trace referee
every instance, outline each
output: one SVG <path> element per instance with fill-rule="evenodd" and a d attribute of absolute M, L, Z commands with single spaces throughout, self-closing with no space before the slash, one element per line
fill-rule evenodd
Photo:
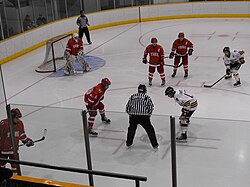
<path fill-rule="evenodd" d="M 78 30 L 79 38 L 83 39 L 82 38 L 84 33 L 89 44 L 92 44 L 90 37 L 88 26 L 89 26 L 88 18 L 85 15 L 83 10 L 81 10 L 80 13 L 80 15 L 77 19 L 76 23 L 79 27 L 79 32 Z"/>
<path fill-rule="evenodd" d="M 153 103 L 150 97 L 146 94 L 147 92 L 146 86 L 142 84 L 141 83 L 138 87 L 138 93 L 131 95 L 126 106 L 126 111 L 129 115 L 129 125 L 127 135 L 126 145 L 129 149 L 133 143 L 133 140 L 136 132 L 137 126 L 139 123 L 145 130 L 150 140 L 152 146 L 155 151 L 157 151 L 159 146 L 158 142 L 157 141 L 155 132 L 154 128 L 151 123 L 150 118 L 152 114 L 154 107 Z"/>

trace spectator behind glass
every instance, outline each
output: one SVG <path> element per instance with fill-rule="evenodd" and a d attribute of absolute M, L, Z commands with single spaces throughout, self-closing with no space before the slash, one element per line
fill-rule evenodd
<path fill-rule="evenodd" d="M 24 19 L 23 23 L 23 27 L 24 31 L 29 30 L 36 27 L 34 23 L 31 19 L 30 15 L 27 14 Z"/>
<path fill-rule="evenodd" d="M 36 21 L 37 26 L 39 26 L 47 23 L 47 21 L 45 17 L 40 13 L 39 16 Z"/>

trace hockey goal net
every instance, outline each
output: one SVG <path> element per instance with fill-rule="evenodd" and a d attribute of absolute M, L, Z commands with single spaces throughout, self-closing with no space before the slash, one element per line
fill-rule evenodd
<path fill-rule="evenodd" d="M 42 73 L 55 72 L 65 66 L 66 62 L 64 55 L 64 51 L 65 51 L 68 40 L 72 37 L 72 34 L 67 34 L 63 35 L 57 36 L 47 41 L 46 46 L 45 56 L 44 60 L 42 64 L 36 68 L 36 72 Z"/>

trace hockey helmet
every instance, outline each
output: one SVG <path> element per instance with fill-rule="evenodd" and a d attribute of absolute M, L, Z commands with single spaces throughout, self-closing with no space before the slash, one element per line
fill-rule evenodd
<path fill-rule="evenodd" d="M 147 93 L 147 89 L 145 85 L 144 84 L 140 84 L 138 87 L 138 93 Z"/>
<path fill-rule="evenodd" d="M 111 86 L 111 81 L 107 78 L 103 78 L 101 81 L 101 83 L 106 91 L 106 88 L 107 90 L 110 84 Z"/>
<path fill-rule="evenodd" d="M 174 87 L 167 87 L 165 91 L 165 95 L 171 98 L 174 97 L 175 91 L 173 88 Z"/>
<path fill-rule="evenodd" d="M 158 43 L 157 38 L 156 39 L 155 37 L 151 39 L 151 43 L 154 44 L 152 43 L 157 43 L 157 41 Z"/>
<path fill-rule="evenodd" d="M 22 116 L 22 114 L 18 108 L 13 108 L 15 109 L 11 109 L 11 115 L 13 119 L 16 118 L 21 118 Z"/>
<path fill-rule="evenodd" d="M 79 36 L 77 33 L 73 33 L 73 36 L 72 36 L 75 41 L 77 41 Z"/>
<path fill-rule="evenodd" d="M 224 47 L 223 49 L 223 53 L 231 51 L 230 50 L 230 48 L 228 47 Z"/>
<path fill-rule="evenodd" d="M 185 37 L 183 32 L 181 32 L 178 34 L 178 38 L 184 38 Z"/>
<path fill-rule="evenodd" d="M 224 47 L 223 50 L 223 54 L 224 52 L 225 56 L 230 57 L 230 48 L 228 47 Z"/>

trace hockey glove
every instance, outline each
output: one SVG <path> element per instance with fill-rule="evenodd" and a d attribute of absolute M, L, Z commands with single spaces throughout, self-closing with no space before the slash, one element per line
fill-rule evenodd
<path fill-rule="evenodd" d="M 83 50 L 79 50 L 78 52 L 78 56 L 84 56 L 84 54 Z"/>
<path fill-rule="evenodd" d="M 27 147 L 34 146 L 34 143 L 32 139 L 28 138 L 23 142 Z"/>
<path fill-rule="evenodd" d="M 226 69 L 226 75 L 231 75 L 231 70 L 230 69 Z"/>
<path fill-rule="evenodd" d="M 142 62 L 145 64 L 147 64 L 148 63 L 146 57 L 145 59 L 144 57 Z"/>
<path fill-rule="evenodd" d="M 241 64 L 244 64 L 245 62 L 244 57 L 241 57 L 239 60 Z"/>
<path fill-rule="evenodd" d="M 188 55 L 191 56 L 193 52 L 193 49 L 189 49 L 188 51 Z"/>
<path fill-rule="evenodd" d="M 173 59 L 174 55 L 174 52 L 171 52 L 169 56 L 170 59 Z"/>
<path fill-rule="evenodd" d="M 239 54 L 242 55 L 245 53 L 242 49 L 240 52 L 239 50 Z"/>

